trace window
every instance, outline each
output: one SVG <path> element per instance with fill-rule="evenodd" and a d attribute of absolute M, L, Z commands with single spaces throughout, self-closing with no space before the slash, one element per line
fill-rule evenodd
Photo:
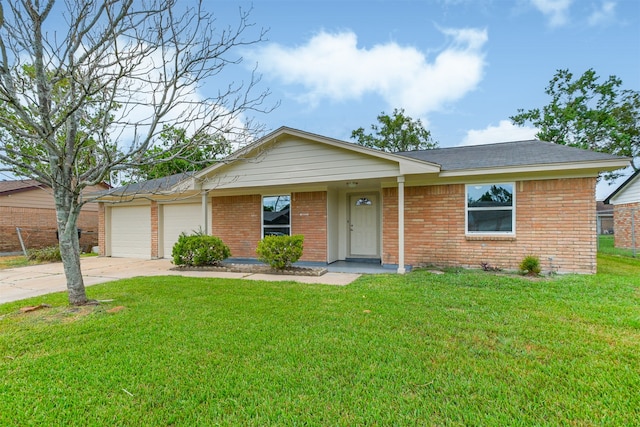
<path fill-rule="evenodd" d="M 514 184 L 486 184 L 484 185 L 467 185 L 466 197 L 467 201 L 466 207 L 467 233 L 499 233 L 514 234 L 515 215 Z"/>
<path fill-rule="evenodd" d="M 267 196 L 263 197 L 263 210 L 262 214 L 263 222 L 263 237 L 269 235 L 290 235 L 290 195 L 281 195 L 279 196 Z"/>

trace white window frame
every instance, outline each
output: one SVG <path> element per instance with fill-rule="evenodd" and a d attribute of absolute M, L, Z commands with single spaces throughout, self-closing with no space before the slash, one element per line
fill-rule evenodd
<path fill-rule="evenodd" d="M 472 236 L 492 235 L 507 236 L 515 236 L 516 228 L 516 182 L 482 182 L 480 183 L 465 184 L 465 235 Z M 512 188 L 512 204 L 510 207 L 506 206 L 482 208 L 483 207 L 469 207 L 469 188 L 475 186 L 490 186 L 492 185 L 497 185 L 501 186 L 510 185 Z M 492 211 L 494 210 L 511 210 L 512 226 L 512 231 L 469 231 L 469 211 Z"/>
<path fill-rule="evenodd" d="M 292 235 L 291 217 L 292 203 L 292 199 L 291 194 L 287 193 L 282 193 L 280 194 L 270 194 L 262 195 L 261 200 L 261 238 L 264 238 L 265 234 L 265 229 L 274 228 L 289 228 L 289 235 Z M 289 200 L 289 225 L 283 225 L 271 226 L 265 227 L 264 220 L 264 204 L 265 198 L 276 197 L 288 196 Z"/>

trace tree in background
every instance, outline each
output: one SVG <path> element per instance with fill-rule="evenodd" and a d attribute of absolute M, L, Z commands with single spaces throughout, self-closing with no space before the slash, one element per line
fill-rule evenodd
<path fill-rule="evenodd" d="M 239 120 L 246 111 L 270 111 L 263 104 L 268 92 L 255 93 L 258 78 L 239 84 L 215 80 L 230 65 L 238 64 L 242 59 L 234 55 L 235 48 L 261 42 L 266 34 L 261 29 L 252 37 L 248 12 L 240 10 L 238 25 L 216 29 L 214 16 L 202 10 L 202 2 L 180 2 L 176 0 L 17 0 L 0 3 L 0 170 L 21 177 L 34 179 L 51 188 L 54 196 L 60 247 L 70 303 L 76 305 L 88 303 L 81 272 L 77 231 L 77 221 L 82 205 L 90 200 L 83 196 L 83 189 L 107 180 L 111 171 L 130 171 L 152 162 L 169 162 L 184 157 L 196 146 L 208 154 L 207 144 L 219 145 L 216 139 L 200 137 L 206 135 L 249 135 L 260 130 L 258 126 Z M 167 127 L 189 129 L 190 137 L 167 140 L 167 157 L 146 154 Z M 201 89 L 205 84 L 212 89 L 213 96 L 204 96 Z"/>
<path fill-rule="evenodd" d="M 388 152 L 398 152 L 416 150 L 422 150 L 436 148 L 439 144 L 432 139 L 430 131 L 425 129 L 420 119 L 414 120 L 410 117 L 406 116 L 403 109 L 394 109 L 393 114 L 390 116 L 382 112 L 377 118 L 379 125 L 375 124 L 370 125 L 373 133 L 365 134 L 365 129 L 361 127 L 352 132 L 351 138 L 356 140 L 358 144 Z"/>
<path fill-rule="evenodd" d="M 221 134 L 214 135 L 206 133 L 189 137 L 184 129 L 165 126 L 164 131 L 160 134 L 157 143 L 145 153 L 145 162 L 137 169 L 133 173 L 137 180 L 148 180 L 160 178 L 179 173 L 198 171 L 227 155 L 231 154 L 232 144 Z"/>
<path fill-rule="evenodd" d="M 551 97 L 551 102 L 541 109 L 537 108 L 529 110 L 519 109 L 517 114 L 510 117 L 513 123 L 520 126 L 530 123 L 540 130 L 536 135 L 539 139 L 559 144 L 635 158 L 632 164 L 635 171 L 640 168 L 638 160 L 640 153 L 640 92 L 631 90 L 621 90 L 622 81 L 615 76 L 611 76 L 605 81 L 601 83 L 594 70 L 590 69 L 577 79 L 566 69 L 557 71 L 544 92 Z"/>

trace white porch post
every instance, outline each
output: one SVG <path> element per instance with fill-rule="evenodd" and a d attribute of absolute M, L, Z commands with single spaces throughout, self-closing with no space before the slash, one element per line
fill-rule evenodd
<path fill-rule="evenodd" d="M 203 190 L 201 194 L 202 219 L 203 227 L 203 231 L 205 235 L 209 234 L 208 212 L 207 193 L 208 192 Z"/>
<path fill-rule="evenodd" d="M 405 274 L 405 251 L 404 220 L 404 188 L 405 176 L 397 176 L 398 188 L 398 265 L 397 274 Z"/>

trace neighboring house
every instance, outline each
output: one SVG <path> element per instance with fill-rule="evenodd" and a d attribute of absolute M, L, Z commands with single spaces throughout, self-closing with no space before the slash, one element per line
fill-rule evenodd
<path fill-rule="evenodd" d="M 58 244 L 56 233 L 57 225 L 54 201 L 51 189 L 33 180 L 13 180 L 9 181 L 0 181 L 0 252 L 16 252 L 22 250 L 17 228 L 20 228 L 20 234 L 26 249 L 37 249 Z M 86 204 L 81 211 L 78 221 L 78 228 L 82 230 L 80 242 L 83 251 L 98 244 L 98 206 L 94 204 Z M 106 186 L 92 188 L 93 192 L 98 189 L 104 190 Z"/>
<path fill-rule="evenodd" d="M 607 204 L 613 205 L 615 237 L 615 247 L 620 248 L 640 248 L 640 170 L 634 173 L 619 186 L 604 202 Z"/>
<path fill-rule="evenodd" d="M 180 233 L 198 229 L 221 238 L 230 247 L 233 258 L 256 258 L 255 249 L 261 238 L 268 234 L 301 234 L 305 236 L 302 261 L 325 264 L 340 260 L 372 260 L 403 273 L 410 266 L 430 265 L 476 267 L 483 263 L 507 269 L 516 269 L 526 255 L 538 255 L 544 269 L 562 272 L 594 273 L 596 269 L 596 178 L 601 171 L 612 171 L 629 165 L 629 159 L 535 140 L 476 146 L 448 148 L 392 154 L 318 135 L 283 127 L 247 146 L 222 161 L 188 177 L 170 177 L 171 182 L 142 183 L 139 188 L 118 188 L 100 199 L 100 253 L 107 256 L 128 256 L 144 258 L 170 257 L 172 247 Z"/>
<path fill-rule="evenodd" d="M 602 235 L 610 235 L 614 234 L 614 222 L 613 207 L 610 205 L 604 203 L 604 201 L 597 201 L 596 207 L 597 215 L 597 234 Z"/>

